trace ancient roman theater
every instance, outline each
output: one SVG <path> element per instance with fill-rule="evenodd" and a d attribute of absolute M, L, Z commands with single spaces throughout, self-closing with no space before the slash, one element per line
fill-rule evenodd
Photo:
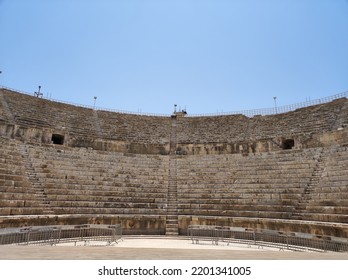
<path fill-rule="evenodd" d="M 287 242 L 294 237 L 306 238 L 310 247 L 320 249 L 314 245 L 318 240 L 334 242 L 328 251 L 348 251 L 348 102 L 346 93 L 298 106 L 288 106 L 284 112 L 281 108 L 274 108 L 275 112 L 250 111 L 238 114 L 231 114 L 192 116 L 184 111 L 175 111 L 166 116 L 124 113 L 79 106 L 37 97 L 6 88 L 0 88 L 0 229 L 78 225 L 121 225 L 123 237 L 146 236 L 174 239 L 187 238 L 194 243 L 202 239 L 223 242 L 225 238 L 240 240 L 249 235 L 251 240 L 263 233 L 263 241 Z M 214 239 L 210 232 L 221 232 L 220 239 Z"/>

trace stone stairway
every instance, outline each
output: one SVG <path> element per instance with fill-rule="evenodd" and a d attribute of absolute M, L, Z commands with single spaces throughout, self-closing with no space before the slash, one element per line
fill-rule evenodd
<path fill-rule="evenodd" d="M 0 91 L 0 103 L 2 107 L 2 111 L 3 111 L 1 115 L 0 116 L 4 114 L 8 119 L 10 122 L 15 123 L 15 119 L 5 99 L 3 95 L 3 93 L 1 89 Z M 1 114 L 1 106 L 0 108 L 0 112 Z"/>
<path fill-rule="evenodd" d="M 306 212 L 306 209 L 310 202 L 312 198 L 312 194 L 315 189 L 315 188 L 319 183 L 323 173 L 325 169 L 325 162 L 326 156 L 324 156 L 324 149 L 322 149 L 318 155 L 316 159 L 316 165 L 313 170 L 312 175 L 309 182 L 305 188 L 301 200 L 300 200 L 295 212 L 292 217 L 294 219 L 302 220 L 302 216 L 301 214 Z"/>
<path fill-rule="evenodd" d="M 50 207 L 50 203 L 48 199 L 44 189 L 41 184 L 34 168 L 27 148 L 25 144 L 26 143 L 20 143 L 18 147 L 18 149 L 20 152 L 23 158 L 24 164 L 26 168 L 26 173 L 29 180 L 30 181 L 32 186 L 35 191 L 34 194 L 39 202 L 38 207 L 42 208 L 43 214 L 54 214 L 54 212 L 48 207 Z"/>
<path fill-rule="evenodd" d="M 99 119 L 97 110 L 93 110 L 93 115 L 95 123 L 95 124 L 97 135 L 100 138 L 102 138 L 102 132 Z"/>
<path fill-rule="evenodd" d="M 176 160 L 176 156 L 174 155 L 170 155 L 169 162 L 169 179 L 168 186 L 167 205 L 166 228 L 166 235 L 178 235 L 178 225 L 177 204 L 177 181 L 176 174 L 177 176 Z"/>
<path fill-rule="evenodd" d="M 176 151 L 176 142 L 177 144 L 176 135 L 176 116 L 172 116 L 172 124 L 170 142 L 169 168 L 168 186 L 167 203 L 166 229 L 166 235 L 178 235 L 178 220 L 177 209 L 178 205 L 177 200 L 177 174 Z"/>
<path fill-rule="evenodd" d="M 331 127 L 332 130 L 342 129 L 343 128 L 348 127 L 348 102 L 345 102 L 343 106 L 340 109 L 339 113 L 334 116 L 333 121 Z"/>

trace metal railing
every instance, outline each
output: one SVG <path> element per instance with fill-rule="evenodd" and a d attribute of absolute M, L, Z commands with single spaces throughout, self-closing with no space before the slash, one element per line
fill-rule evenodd
<path fill-rule="evenodd" d="M 201 241 L 208 241 L 215 245 L 218 245 L 220 241 L 228 244 L 233 243 L 247 244 L 249 248 L 253 245 L 259 248 L 266 247 L 274 247 L 280 250 L 305 251 L 322 251 L 348 252 L 348 239 L 328 236 L 315 235 L 302 233 L 296 233 L 290 232 L 288 233 L 271 230 L 260 230 L 237 227 L 224 227 L 214 226 L 192 225 L 188 227 L 188 235 L 192 241 L 192 242 L 197 244 Z"/>
<path fill-rule="evenodd" d="M 135 115 L 145 116 L 164 117 L 169 117 L 172 115 L 170 114 L 161 114 L 141 112 L 135 112 L 124 110 L 106 108 L 89 105 L 81 104 L 67 101 L 63 101 L 58 99 L 56 99 L 49 97 L 41 96 L 43 97 L 38 97 L 36 98 L 40 98 L 54 102 L 70 105 L 83 108 L 88 109 L 103 111 L 117 113 Z M 34 94 L 8 87 L 1 85 L 0 84 L 0 89 L 3 89 L 20 93 L 25 95 L 34 96 Z"/>
<path fill-rule="evenodd" d="M 82 242 L 86 245 L 88 245 L 90 241 L 105 242 L 106 245 L 110 245 L 113 243 L 117 243 L 122 237 L 122 230 L 121 225 L 91 225 L 87 224 L 85 225 L 53 226 L 41 226 L 18 228 L 6 229 L 0 230 L 0 245 L 18 244 L 19 245 L 56 245 L 62 243 L 73 243 Z"/>
<path fill-rule="evenodd" d="M 344 98 L 348 98 L 348 91 L 345 92 L 326 97 L 318 99 L 310 100 L 303 102 L 282 106 L 269 108 L 265 108 L 248 110 L 236 111 L 208 114 L 198 114 L 190 115 L 190 117 L 200 117 L 212 116 L 235 115 L 244 115 L 248 117 L 253 117 L 259 115 L 272 115 L 284 113 L 311 106 L 318 105 L 330 102 L 337 99 Z"/>
<path fill-rule="evenodd" d="M 277 107 L 256 109 L 248 110 L 234 111 L 226 112 L 195 114 L 189 114 L 185 116 L 190 117 L 202 117 L 213 116 L 234 115 L 238 115 L 240 114 L 249 117 L 260 115 L 271 115 L 284 113 L 296 110 L 296 109 L 305 108 L 305 107 L 327 103 L 340 98 L 348 98 L 348 91 L 326 97 L 318 99 L 310 100 L 289 105 L 281 106 Z M 45 97 L 41 97 L 43 98 L 52 101 L 84 108 L 118 113 L 145 116 L 166 117 L 170 117 L 172 114 L 161 114 L 151 113 L 135 112 L 118 110 L 106 108 L 84 105 L 76 103 L 71 102 L 63 101 L 56 99 Z M 23 94 L 33 96 L 33 94 L 4 86 L 0 85 L 0 89 L 3 89 L 17 92 Z"/>

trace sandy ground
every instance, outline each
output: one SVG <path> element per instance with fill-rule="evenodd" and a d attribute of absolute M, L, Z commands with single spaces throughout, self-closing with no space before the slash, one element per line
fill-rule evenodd
<path fill-rule="evenodd" d="M 90 242 L 89 244 L 81 243 L 60 244 L 56 246 L 20 246 L 12 245 L 0 246 L 0 259 L 5 260 L 89 260 L 111 260 L 115 259 L 132 260 L 178 260 L 185 259 L 194 260 L 225 259 L 244 260 L 313 260 L 348 260 L 348 253 L 322 252 L 303 252 L 281 251 L 277 248 L 263 247 L 259 247 L 254 245 L 240 244 L 228 244 L 220 242 L 217 246 L 208 241 L 200 242 L 200 244 L 193 244 L 188 238 L 164 238 L 156 237 L 134 236 L 132 237 L 125 237 L 116 244 L 108 246 L 103 242 Z"/>

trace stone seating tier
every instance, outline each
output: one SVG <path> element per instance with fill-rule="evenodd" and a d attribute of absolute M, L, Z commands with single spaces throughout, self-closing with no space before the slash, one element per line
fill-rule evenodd
<path fill-rule="evenodd" d="M 71 129 L 87 135 L 93 135 L 94 121 L 90 116 L 92 111 L 93 110 L 51 101 L 41 98 L 37 98 L 21 94 L 7 90 L 3 90 L 4 97 L 15 119 L 16 123 L 25 127 L 33 125 L 39 127 L 57 127 L 61 128 L 70 125 Z"/>
<path fill-rule="evenodd" d="M 348 191 L 348 148 L 339 139 L 338 145 L 326 146 L 322 143 L 333 143 L 344 134 L 343 128 L 348 124 L 348 103 L 345 98 L 279 115 L 247 117 L 240 115 L 205 117 L 156 117 L 117 113 L 88 109 L 28 96 L 1 89 L 0 104 L 1 122 L 0 133 L 4 133 L 4 125 L 16 125 L 18 135 L 12 135 L 16 140 L 0 138 L 0 215 L 121 215 L 178 217 L 240 217 L 244 219 L 262 219 L 348 223 Z M 78 137 L 87 141 L 106 140 L 119 141 L 129 146 L 143 143 L 145 147 L 152 144 L 166 146 L 166 153 L 137 153 L 121 152 L 70 147 L 69 143 L 63 145 L 27 144 L 24 137 L 17 137 L 22 129 L 34 129 L 32 133 L 41 137 L 40 130 L 61 133 L 71 138 Z M 217 143 L 237 145 L 265 139 L 271 140 L 283 138 L 299 139 L 295 137 L 306 137 L 311 141 L 319 141 L 312 148 L 298 149 L 301 145 L 289 150 L 264 152 L 228 153 L 224 150 L 219 154 L 179 154 L 177 148 L 182 144 L 188 145 Z M 322 142 L 312 135 L 322 135 L 326 132 L 332 133 Z M 178 219 L 167 222 L 175 225 Z"/>
<path fill-rule="evenodd" d="M 166 184 L 168 175 L 167 162 L 163 156 L 151 155 L 128 156 L 121 153 L 108 153 L 83 149 L 79 150 L 68 148 L 61 150 L 51 147 L 38 148 L 32 145 L 26 145 L 36 178 L 41 185 L 45 195 L 45 199 L 49 204 L 49 209 L 55 214 L 65 214 L 79 211 L 83 214 L 93 213 L 95 208 L 95 213 L 116 214 L 152 214 L 161 215 L 165 214 L 164 206 L 167 199 L 167 190 L 162 186 Z"/>
<path fill-rule="evenodd" d="M 345 99 L 338 99 L 333 102 L 304 108 L 294 111 L 282 114 L 265 116 L 257 116 L 253 118 L 248 118 L 242 115 L 233 115 L 209 117 L 200 117 L 184 118 L 180 119 L 180 126 L 182 127 L 178 132 L 178 143 L 229 143 L 249 141 L 251 139 L 265 139 L 278 137 L 281 130 L 282 135 L 291 135 L 329 131 L 336 125 L 336 122 L 340 120 L 337 116 L 341 118 L 346 118 L 346 114 L 342 114 L 341 112 L 347 102 Z"/>
<path fill-rule="evenodd" d="M 27 128 L 40 128 L 59 131 L 68 134 L 71 138 L 77 137 L 83 142 L 84 140 L 93 142 L 97 139 L 117 141 L 135 144 L 135 143 L 147 145 L 151 144 L 164 146 L 169 144 L 172 126 L 170 117 L 150 116 L 131 114 L 127 114 L 90 109 L 47 100 L 19 93 L 5 89 L 1 89 L 1 95 L 4 101 L 0 103 L 0 110 L 5 102 L 16 124 Z M 177 143 L 182 144 L 231 143 L 243 143 L 265 139 L 270 139 L 280 137 L 290 137 L 307 134 L 320 133 L 335 130 L 340 126 L 345 126 L 348 122 L 347 114 L 348 110 L 347 100 L 343 98 L 331 102 L 299 109 L 283 114 L 264 116 L 257 116 L 250 118 L 243 115 L 233 115 L 198 117 L 177 117 L 176 132 Z M 8 120 L 8 114 L 3 113 Z"/>
<path fill-rule="evenodd" d="M 319 149 L 295 150 L 287 153 L 275 152 L 244 157 L 233 155 L 177 156 L 177 173 L 178 195 L 177 214 L 182 215 L 253 217 L 281 219 L 296 219 L 295 214 L 299 212 L 298 207 L 302 203 L 306 188 L 310 182 L 321 154 L 325 154 L 325 167 L 321 173 L 322 178 L 312 191 L 304 211 L 300 211 L 300 218 L 305 217 L 310 220 L 323 220 L 328 219 L 326 215 L 335 221 L 343 221 L 347 212 L 347 179 L 345 170 L 347 155 L 346 147 L 331 150 Z M 24 144 L 28 154 L 34 174 L 31 179 L 19 148 L 22 144 L 15 142 L 7 149 L 0 149 L 3 156 L 0 166 L 1 206 L 1 215 L 13 214 L 23 215 L 45 213 L 40 207 L 45 204 L 52 214 L 90 214 L 94 212 L 100 214 L 143 214 L 166 215 L 167 192 L 169 165 L 167 156 L 147 155 L 128 155 L 121 153 L 113 153 L 83 149 L 44 147 Z M 11 164 L 4 161 L 12 158 Z M 340 158 L 338 162 L 330 157 Z M 17 167 L 11 171 L 8 166 Z"/>

